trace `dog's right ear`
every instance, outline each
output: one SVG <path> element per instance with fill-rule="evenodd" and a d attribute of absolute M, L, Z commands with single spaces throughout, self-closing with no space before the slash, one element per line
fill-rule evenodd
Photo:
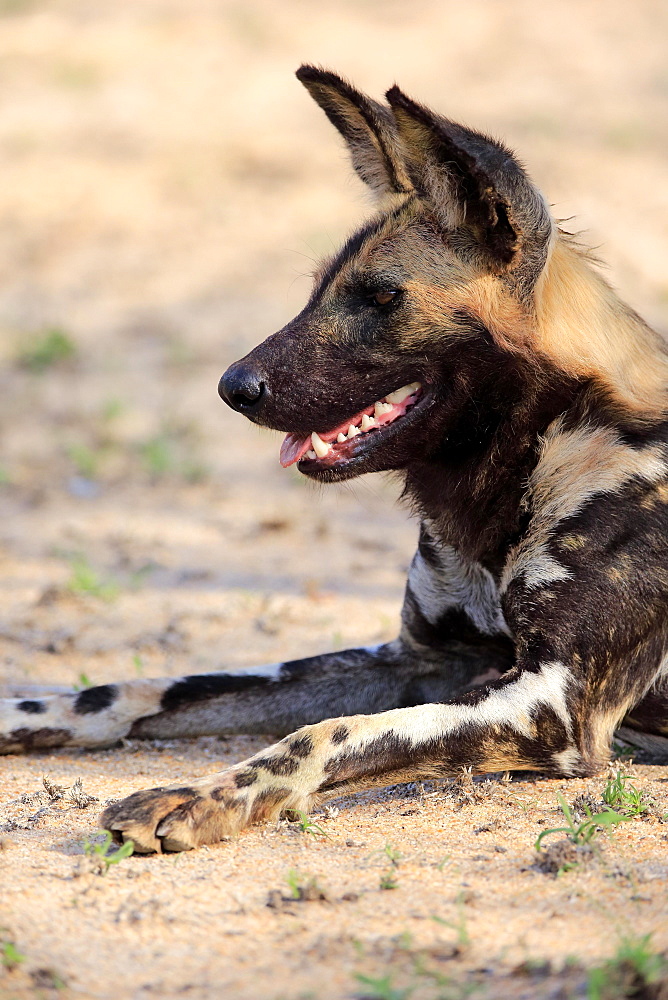
<path fill-rule="evenodd" d="M 343 79 L 331 72 L 308 65 L 302 65 L 296 75 L 344 138 L 350 151 L 354 168 L 363 181 L 379 196 L 391 193 L 407 193 L 414 190 L 398 152 L 398 144 L 394 119 L 389 110 L 358 91 Z"/>

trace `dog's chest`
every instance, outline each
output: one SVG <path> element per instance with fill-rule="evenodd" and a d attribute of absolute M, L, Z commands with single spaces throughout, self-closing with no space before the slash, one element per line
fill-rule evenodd
<path fill-rule="evenodd" d="M 408 589 L 415 611 L 434 629 L 442 628 L 447 630 L 449 619 L 455 614 L 464 613 L 476 630 L 483 635 L 510 635 L 503 615 L 499 586 L 491 572 L 478 562 L 467 560 L 452 546 L 435 543 L 428 522 L 423 522 L 419 546 L 411 565 L 408 577 Z"/>

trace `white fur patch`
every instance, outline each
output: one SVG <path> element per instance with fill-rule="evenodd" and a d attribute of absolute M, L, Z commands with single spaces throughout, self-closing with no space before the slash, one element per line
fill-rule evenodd
<path fill-rule="evenodd" d="M 279 680 L 282 667 L 284 666 L 284 662 L 276 662 L 242 670 L 234 672 L 234 676 L 238 675 L 245 676 L 255 676 L 267 678 L 273 681 Z"/>
<path fill-rule="evenodd" d="M 519 574 L 523 572 L 525 585 L 530 589 L 558 581 L 572 578 L 573 573 L 550 554 L 545 543 L 540 543 L 534 547 L 524 564 L 524 568 L 519 570 Z"/>
<path fill-rule="evenodd" d="M 578 750 L 574 747 L 570 747 L 563 751 L 554 754 L 552 759 L 558 768 L 565 774 L 571 774 L 575 769 L 577 765 L 581 760 L 581 756 Z"/>
<path fill-rule="evenodd" d="M 462 609 L 483 634 L 510 634 L 501 609 L 498 589 L 490 572 L 478 563 L 464 561 L 452 546 L 444 546 L 438 551 L 439 565 L 433 566 L 425 560 L 418 550 L 409 569 L 408 584 L 422 614 L 432 624 L 436 624 L 444 612 L 452 608 Z"/>
<path fill-rule="evenodd" d="M 509 725 L 519 733 L 530 738 L 536 737 L 533 727 L 533 715 L 538 706 L 548 706 L 553 709 L 570 735 L 571 720 L 566 701 L 566 690 L 572 673 L 560 660 L 543 664 L 537 672 L 525 671 L 514 681 L 491 691 L 476 705 L 428 704 L 412 708 L 396 709 L 373 716 L 358 716 L 343 720 L 350 729 L 350 735 L 346 743 L 346 749 L 363 749 L 364 744 L 391 730 L 397 737 L 408 739 L 417 744 L 441 737 L 455 735 L 466 727 Z"/>
<path fill-rule="evenodd" d="M 38 714 L 25 713 L 18 707 L 23 699 L 9 699 L 0 701 L 0 735 L 7 735 L 16 729 L 38 730 L 43 729 L 63 730 L 70 733 L 69 738 L 63 738 L 62 745 L 87 746 L 91 747 L 108 745 L 126 735 L 136 720 L 160 713 L 162 695 L 173 686 L 177 678 L 147 679 L 142 678 L 117 685 L 115 696 L 109 705 L 101 709 L 82 713 L 76 711 L 75 706 L 82 692 L 50 695 L 40 698 L 44 710 Z"/>

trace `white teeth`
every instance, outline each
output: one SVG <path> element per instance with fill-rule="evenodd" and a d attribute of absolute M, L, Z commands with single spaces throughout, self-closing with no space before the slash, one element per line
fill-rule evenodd
<path fill-rule="evenodd" d="M 402 402 L 420 388 L 420 382 L 414 382 L 399 389 L 389 394 L 385 397 L 386 401 L 392 404 L 398 404 Z"/>
<path fill-rule="evenodd" d="M 362 433 L 378 427 L 377 421 L 384 415 L 391 412 L 395 406 L 403 402 L 419 390 L 422 385 L 418 382 L 413 382 L 394 391 L 386 396 L 384 400 L 374 403 L 374 415 L 362 414 L 360 427 L 350 423 L 347 433 L 339 432 L 336 439 L 337 443 L 343 443 Z M 306 457 L 310 459 L 323 459 L 331 452 L 331 444 L 325 441 L 314 431 L 311 435 L 311 441 L 314 448 L 306 453 Z"/>
<path fill-rule="evenodd" d="M 386 413 L 390 412 L 393 408 L 391 404 L 382 402 L 376 402 L 374 408 L 374 418 L 377 419 Z"/>
<path fill-rule="evenodd" d="M 322 458 L 326 457 L 331 449 L 331 447 L 328 443 L 324 442 L 316 432 L 312 432 L 311 437 L 313 448 L 318 458 L 322 459 Z"/>

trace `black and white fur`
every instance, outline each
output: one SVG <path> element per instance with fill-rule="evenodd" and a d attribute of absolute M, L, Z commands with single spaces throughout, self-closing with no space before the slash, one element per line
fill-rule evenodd
<path fill-rule="evenodd" d="M 306 810 L 319 798 L 379 785 L 452 775 L 465 765 L 477 773 L 524 768 L 562 776 L 590 774 L 606 760 L 613 732 L 621 722 L 659 734 L 668 732 L 668 461 L 665 386 L 657 381 L 668 369 L 664 348 L 619 301 L 552 223 L 545 202 L 509 152 L 496 142 L 430 113 L 393 87 L 386 106 L 373 102 L 331 73 L 303 66 L 299 76 L 347 141 L 357 171 L 385 202 L 378 218 L 358 232 L 320 273 L 310 303 L 293 322 L 227 371 L 221 383 L 222 398 L 256 422 L 306 438 L 313 429 L 323 434 L 407 383 L 418 385 L 412 406 L 392 424 L 301 457 L 299 471 L 323 482 L 391 468 L 405 474 L 406 493 L 421 519 L 420 542 L 408 575 L 400 636 L 389 644 L 316 656 L 239 673 L 147 680 L 5 700 L 0 711 L 0 751 L 7 753 L 57 746 L 104 747 L 125 736 L 151 738 L 240 733 L 288 733 L 279 742 L 232 768 L 179 786 L 140 791 L 105 810 L 103 824 L 142 852 L 180 850 L 222 839 L 248 823 L 291 809 Z M 616 326 L 608 356 L 594 341 L 607 322 Z M 621 371 L 638 372 L 634 385 L 625 384 Z M 576 364 L 578 336 L 586 363 Z"/>

